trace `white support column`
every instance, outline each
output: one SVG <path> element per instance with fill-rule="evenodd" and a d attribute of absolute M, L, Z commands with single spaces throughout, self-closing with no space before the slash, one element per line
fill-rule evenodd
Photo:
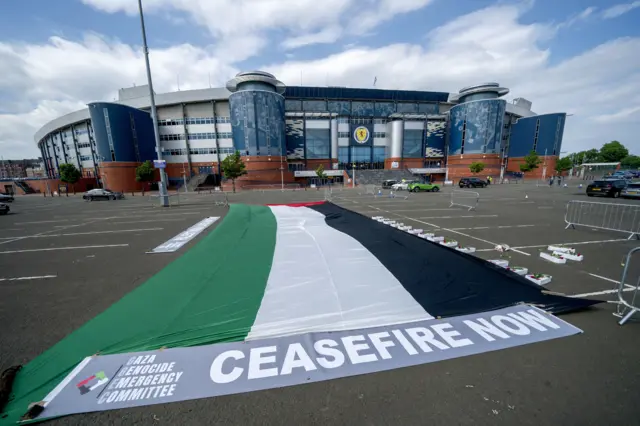
<path fill-rule="evenodd" d="M 403 139 L 404 131 L 404 120 L 396 120 L 391 123 L 392 127 L 390 157 L 393 158 L 401 158 L 402 156 Z"/>
<path fill-rule="evenodd" d="M 331 160 L 338 160 L 338 121 L 336 118 L 332 118 L 330 122 L 331 142 Z"/>

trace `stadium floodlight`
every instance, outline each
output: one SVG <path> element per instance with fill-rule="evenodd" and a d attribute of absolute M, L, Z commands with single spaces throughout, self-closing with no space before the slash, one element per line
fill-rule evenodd
<path fill-rule="evenodd" d="M 145 60 L 146 70 L 150 96 L 151 115 L 153 124 L 156 150 L 158 160 L 162 160 L 162 150 L 160 145 L 160 141 L 158 128 L 157 113 L 155 102 L 155 96 L 153 88 L 148 51 L 148 50 L 142 4 L 142 0 L 138 0 L 139 11 L 143 44 L 143 48 Z M 169 206 L 167 191 L 167 179 L 164 168 L 159 168 L 161 181 L 159 191 L 161 206 L 165 207 Z"/>

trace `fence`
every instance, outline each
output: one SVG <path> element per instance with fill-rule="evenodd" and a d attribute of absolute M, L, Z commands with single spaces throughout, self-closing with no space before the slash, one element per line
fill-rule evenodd
<path fill-rule="evenodd" d="M 626 283 L 628 278 L 630 265 L 632 265 L 632 259 L 635 253 L 640 252 L 640 247 L 636 247 L 631 249 L 626 258 L 625 265 L 620 283 L 618 289 L 618 298 L 620 303 L 618 304 L 616 313 L 614 315 L 620 317 L 619 325 L 623 325 L 636 313 L 640 311 L 640 300 L 636 302 L 638 293 L 640 289 L 640 274 L 635 273 L 638 278 L 634 286 Z M 631 299 L 629 302 L 624 296 L 624 291 L 632 292 Z"/>
<path fill-rule="evenodd" d="M 379 188 L 374 184 L 368 184 L 363 186 L 365 186 L 365 195 L 371 195 L 375 196 L 377 192 L 377 188 Z"/>
<path fill-rule="evenodd" d="M 479 193 L 474 191 L 462 190 L 455 190 L 451 190 L 450 207 L 456 206 L 460 206 L 468 208 L 468 210 L 475 210 L 478 204 L 479 200 Z"/>
<path fill-rule="evenodd" d="M 640 239 L 639 235 L 640 231 L 640 205 L 636 205 L 612 203 L 603 203 L 573 200 L 568 202 L 566 208 L 565 217 L 566 229 L 570 227 L 580 226 L 629 233 L 629 239 L 635 236 Z"/>

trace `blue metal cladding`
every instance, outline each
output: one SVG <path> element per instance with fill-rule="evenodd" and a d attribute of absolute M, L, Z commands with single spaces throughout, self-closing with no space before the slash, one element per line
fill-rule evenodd
<path fill-rule="evenodd" d="M 500 153 L 502 128 L 506 105 L 506 101 L 499 99 L 469 102 L 457 105 L 450 110 L 449 139 L 449 154 L 454 155 L 478 153 Z M 464 132 L 464 141 L 462 140 Z"/>
<path fill-rule="evenodd" d="M 301 119 L 286 119 L 286 154 L 288 159 L 304 159 L 304 121 Z"/>
<path fill-rule="evenodd" d="M 370 117 L 374 116 L 374 102 L 367 102 L 353 101 L 351 106 L 352 110 L 352 116 L 359 117 Z"/>
<path fill-rule="evenodd" d="M 426 140 L 425 157 L 430 158 L 444 157 L 445 144 L 446 122 L 442 120 L 428 120 L 427 123 Z"/>
<path fill-rule="evenodd" d="M 113 161 L 124 162 L 139 162 L 156 159 L 155 144 L 155 139 L 152 120 L 149 113 L 128 106 L 110 103 L 90 103 L 89 108 L 97 150 L 98 162 L 109 162 Z M 113 147 L 114 156 L 112 158 L 111 147 Z"/>
<path fill-rule="evenodd" d="M 396 104 L 392 102 L 376 102 L 374 107 L 375 111 L 375 117 L 387 117 L 392 114 L 396 112 Z"/>
<path fill-rule="evenodd" d="M 519 118 L 516 123 L 511 125 L 511 131 L 508 156 L 511 157 L 521 157 L 525 156 L 535 149 L 536 153 L 542 155 L 558 155 L 560 154 L 566 114 L 564 113 L 553 113 L 524 118 Z M 538 131 L 537 141 L 536 138 L 536 127 Z"/>
<path fill-rule="evenodd" d="M 328 108 L 329 112 L 338 114 L 339 115 L 351 115 L 351 103 L 348 101 L 328 101 Z"/>
<path fill-rule="evenodd" d="M 426 102 L 446 102 L 450 94 L 446 92 L 432 92 L 418 91 L 396 90 L 370 89 L 338 87 L 317 87 L 295 86 L 287 86 L 285 93 L 285 97 L 290 98 L 302 98 L 337 99 L 371 100 L 382 101 L 388 100 L 403 101 Z"/>
<path fill-rule="evenodd" d="M 285 132 L 285 106 L 283 97 L 274 92 L 262 91 L 241 91 L 232 94 L 229 99 L 232 133 L 234 148 L 244 155 L 257 156 L 286 155 Z"/>

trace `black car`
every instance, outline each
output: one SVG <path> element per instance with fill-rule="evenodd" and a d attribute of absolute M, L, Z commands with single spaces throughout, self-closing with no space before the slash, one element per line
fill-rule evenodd
<path fill-rule="evenodd" d="M 384 189 L 388 189 L 390 188 L 395 184 L 399 182 L 396 180 L 386 180 L 382 182 L 382 188 Z"/>
<path fill-rule="evenodd" d="M 459 182 L 459 187 L 462 188 L 470 188 L 485 187 L 489 184 L 486 181 L 476 177 L 464 177 L 466 178 L 462 178 Z"/>
<path fill-rule="evenodd" d="M 8 205 L 4 203 L 0 203 L 0 215 L 5 215 L 9 213 L 10 209 L 9 205 Z"/>
<path fill-rule="evenodd" d="M 112 200 L 123 199 L 124 195 L 120 192 L 116 192 L 106 189 L 95 189 L 88 191 L 83 195 L 83 199 L 90 201 L 99 200 Z"/>
<path fill-rule="evenodd" d="M 622 190 L 627 187 L 628 183 L 625 179 L 605 179 L 601 180 L 597 180 L 593 182 L 587 186 L 586 192 L 589 197 L 596 196 L 604 196 L 616 198 L 620 197 Z"/>
<path fill-rule="evenodd" d="M 10 194 L 8 194 L 0 193 L 0 202 L 13 202 L 14 200 L 14 196 Z"/>

